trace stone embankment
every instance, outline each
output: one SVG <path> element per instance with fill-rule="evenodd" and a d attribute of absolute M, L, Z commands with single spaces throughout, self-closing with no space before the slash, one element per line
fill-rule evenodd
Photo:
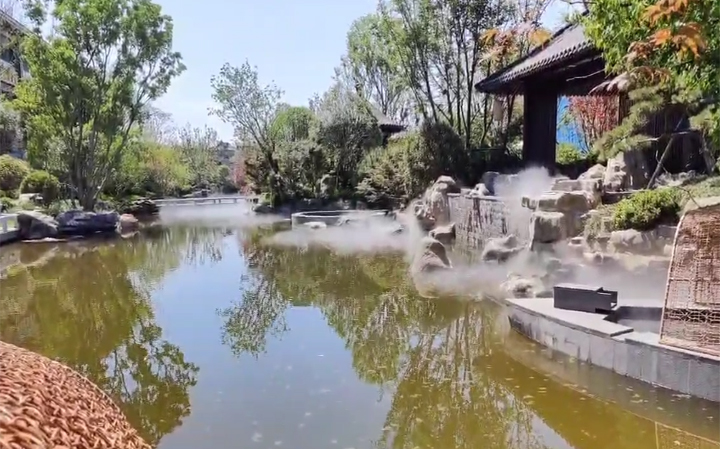
<path fill-rule="evenodd" d="M 547 188 L 528 195 L 498 195 L 498 190 L 511 191 L 514 183 L 520 183 L 521 175 L 502 175 L 492 172 L 485 173 L 481 183 L 471 189 L 461 189 L 451 177 L 441 176 L 412 207 L 419 225 L 428 235 L 418 250 L 412 266 L 414 278 L 420 277 L 440 259 L 448 270 L 453 267 L 446 255 L 445 248 L 453 244 L 477 252 L 483 264 L 506 264 L 508 274 L 502 288 L 510 297 L 541 297 L 550 295 L 552 286 L 559 282 L 570 282 L 576 278 L 576 272 L 586 267 L 627 270 L 638 270 L 638 274 L 667 270 L 675 233 L 675 226 L 659 226 L 651 231 L 613 230 L 611 218 L 604 216 L 599 209 L 602 205 L 618 201 L 636 191 L 632 189 L 647 177 L 619 156 L 608 162 L 607 167 L 597 164 L 576 179 L 560 178 L 549 179 Z M 659 181 L 662 185 L 680 182 L 690 174 Z M 587 232 L 589 220 L 595 222 L 593 233 Z"/>

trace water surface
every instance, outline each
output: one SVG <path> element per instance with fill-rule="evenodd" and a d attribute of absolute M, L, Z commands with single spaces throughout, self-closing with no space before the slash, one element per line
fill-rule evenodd
<path fill-rule="evenodd" d="M 447 298 L 431 300 L 418 297 L 406 279 L 406 265 L 401 255 L 337 255 L 326 249 L 276 248 L 263 243 L 273 229 L 240 228 L 236 220 L 188 220 L 154 228 L 134 238 L 60 245 L 28 244 L 1 248 L 4 277 L 0 282 L 0 339 L 62 361 L 89 377 L 118 401 L 132 422 L 150 442 L 164 449 L 208 447 L 323 449 L 572 448 L 576 449 L 719 448 L 718 406 L 681 397 L 548 353 L 509 331 L 501 310 L 490 304 Z"/>

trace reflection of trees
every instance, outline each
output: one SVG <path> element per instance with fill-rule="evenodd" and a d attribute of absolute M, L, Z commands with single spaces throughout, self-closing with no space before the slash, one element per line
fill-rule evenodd
<path fill-rule="evenodd" d="M 240 303 L 224 312 L 226 342 L 237 352 L 259 353 L 264 346 L 266 331 L 280 329 L 283 311 L 292 304 L 313 304 L 321 309 L 330 325 L 346 343 L 353 356 L 354 367 L 359 377 L 369 383 L 394 386 L 395 392 L 378 447 L 395 449 L 453 447 L 531 448 L 541 446 L 534 438 L 530 425 L 531 412 L 481 364 L 474 366 L 472 361 L 491 352 L 496 338 L 490 325 L 494 318 L 473 304 L 446 298 L 435 301 L 420 298 L 406 279 L 406 265 L 399 255 L 342 256 L 323 249 L 270 248 L 262 245 L 262 235 L 255 235 L 243 241 L 245 255 L 252 269 L 253 287 L 246 290 Z"/>
<path fill-rule="evenodd" d="M 106 244 L 64 247 L 42 263 L 13 268 L 1 282 L 2 294 L 0 301 L 0 339 L 13 343 L 61 361 L 87 376 L 119 403 L 131 421 L 151 444 L 155 444 L 166 434 L 173 430 L 190 411 L 188 389 L 196 383 L 198 367 L 187 361 L 179 348 L 162 338 L 162 329 L 155 324 L 149 293 L 153 284 L 182 263 L 201 263 L 221 257 L 219 242 L 225 231 L 187 228 L 163 229 L 159 228 L 130 242 L 114 241 Z M 41 258 L 42 246 L 28 246 L 26 258 Z"/>

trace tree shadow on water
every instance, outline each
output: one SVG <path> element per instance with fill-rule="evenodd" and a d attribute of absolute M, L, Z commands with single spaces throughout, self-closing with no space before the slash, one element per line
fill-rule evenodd
<path fill-rule="evenodd" d="M 211 259 L 221 257 L 216 250 L 221 234 L 188 229 L 158 230 L 156 235 L 149 235 L 131 242 L 118 241 L 97 245 L 67 245 L 41 264 L 16 267 L 0 282 L 3 293 L 0 303 L 0 339 L 34 351 L 64 363 L 89 378 L 114 399 L 149 443 L 155 446 L 166 435 L 178 427 L 190 412 L 189 389 L 196 384 L 199 367 L 185 359 L 182 349 L 163 338 L 161 328 L 156 324 L 150 297 L 153 288 L 166 274 L 184 263 L 192 263 L 202 256 Z"/>

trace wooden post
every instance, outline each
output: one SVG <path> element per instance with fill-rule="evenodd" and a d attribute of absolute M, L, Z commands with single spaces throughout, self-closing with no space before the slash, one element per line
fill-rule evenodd
<path fill-rule="evenodd" d="M 557 95 L 554 91 L 548 92 L 541 92 L 542 86 L 539 86 L 540 90 L 530 90 L 525 94 L 524 101 L 523 134 L 523 160 L 527 166 L 542 166 L 554 171 L 556 152 L 557 110 Z"/>

